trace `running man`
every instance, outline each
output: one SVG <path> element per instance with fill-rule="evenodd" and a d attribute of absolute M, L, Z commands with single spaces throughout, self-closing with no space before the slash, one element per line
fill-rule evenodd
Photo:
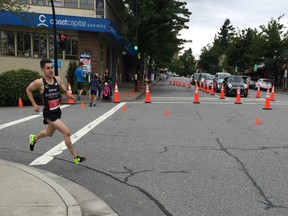
<path fill-rule="evenodd" d="M 26 92 L 33 106 L 35 112 L 39 112 L 39 107 L 34 100 L 32 92 L 38 89 L 43 96 L 44 107 L 43 112 L 43 123 L 48 125 L 45 130 L 41 130 L 37 135 L 30 134 L 30 143 L 29 141 L 30 150 L 33 151 L 36 143 L 40 138 L 43 138 L 48 136 L 52 137 L 55 131 L 56 130 L 63 134 L 65 143 L 68 149 L 74 158 L 74 163 L 78 164 L 86 160 L 86 158 L 78 156 L 72 144 L 70 136 L 70 132 L 68 128 L 61 119 L 60 98 L 60 88 L 67 97 L 71 97 L 74 99 L 73 95 L 70 96 L 67 90 L 60 77 L 54 75 L 52 63 L 51 59 L 42 59 L 40 62 L 41 71 L 43 72 L 43 78 L 37 79 L 35 80 L 27 87 Z"/>

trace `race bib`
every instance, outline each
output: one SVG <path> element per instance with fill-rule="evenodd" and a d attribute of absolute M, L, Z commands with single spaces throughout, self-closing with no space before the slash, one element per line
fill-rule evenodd
<path fill-rule="evenodd" d="M 48 100 L 49 109 L 52 110 L 54 110 L 60 107 L 60 98 L 58 98 L 56 99 Z"/>

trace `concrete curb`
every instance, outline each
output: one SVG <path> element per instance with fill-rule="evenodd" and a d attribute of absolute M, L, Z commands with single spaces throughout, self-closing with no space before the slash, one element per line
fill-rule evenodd
<path fill-rule="evenodd" d="M 67 215 L 70 216 L 82 216 L 82 214 L 81 209 L 79 205 L 72 195 L 60 185 L 55 182 L 45 175 L 39 172 L 36 168 L 32 168 L 28 166 L 11 162 L 2 160 L 0 158 L 1 163 L 10 166 L 12 166 L 30 174 L 31 175 L 39 179 L 44 182 L 52 188 L 61 198 L 67 207 Z"/>

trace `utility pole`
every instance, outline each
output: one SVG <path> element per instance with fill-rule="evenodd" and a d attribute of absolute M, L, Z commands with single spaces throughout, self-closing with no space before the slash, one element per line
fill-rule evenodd
<path fill-rule="evenodd" d="M 56 20 L 55 11 L 54 2 L 55 1 L 51 0 L 52 11 L 53 15 L 53 28 L 54 44 L 54 68 L 55 76 L 58 76 L 58 61 L 57 46 L 56 28 Z"/>

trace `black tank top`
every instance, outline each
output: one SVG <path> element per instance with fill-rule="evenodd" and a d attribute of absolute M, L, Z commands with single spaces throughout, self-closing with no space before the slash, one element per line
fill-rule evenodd
<path fill-rule="evenodd" d="M 47 111 L 55 111 L 59 109 L 60 109 L 60 96 L 59 85 L 55 77 L 53 77 L 54 81 L 54 83 L 50 85 L 50 83 L 49 85 L 43 77 L 44 89 L 43 96 L 44 106 L 44 110 Z"/>

